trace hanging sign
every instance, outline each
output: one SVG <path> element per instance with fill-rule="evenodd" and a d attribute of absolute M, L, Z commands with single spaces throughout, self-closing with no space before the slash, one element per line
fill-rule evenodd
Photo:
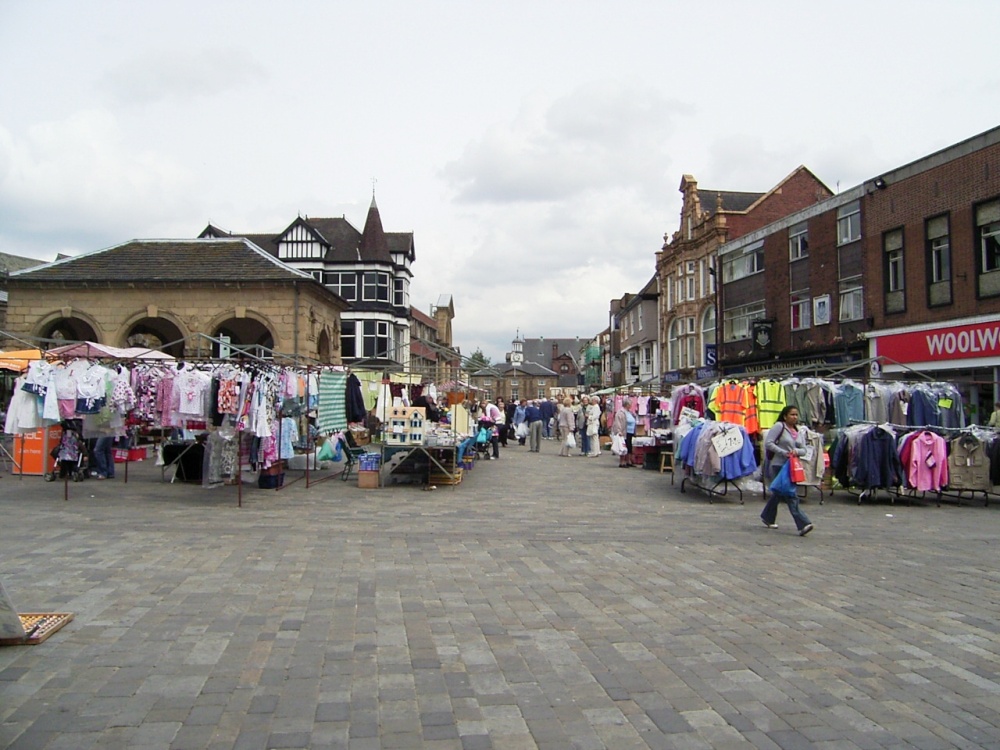
<path fill-rule="evenodd" d="M 730 455 L 739 451 L 743 448 L 744 441 L 742 432 L 738 429 L 726 429 L 711 438 L 712 442 L 716 449 L 720 458 Z"/>

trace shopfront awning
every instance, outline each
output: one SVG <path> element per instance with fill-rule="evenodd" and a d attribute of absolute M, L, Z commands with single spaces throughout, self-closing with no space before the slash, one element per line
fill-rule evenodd
<path fill-rule="evenodd" d="M 10 370 L 16 372 L 22 372 L 27 369 L 31 361 L 40 359 L 42 355 L 41 351 L 37 349 L 27 349 L 4 352 L 0 352 L 0 369 Z"/>

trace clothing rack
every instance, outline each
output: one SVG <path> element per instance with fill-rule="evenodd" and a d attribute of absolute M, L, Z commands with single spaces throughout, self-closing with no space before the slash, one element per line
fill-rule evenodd
<path fill-rule="evenodd" d="M 730 479 L 718 479 L 713 485 L 704 484 L 699 480 L 706 479 L 712 480 L 712 477 L 704 477 L 692 474 L 684 477 L 681 482 L 680 489 L 681 493 L 686 493 L 685 485 L 689 483 L 693 487 L 705 493 L 709 496 L 709 502 L 714 504 L 714 497 L 724 497 L 728 495 L 729 488 L 731 487 L 738 493 L 740 505 L 744 504 L 743 494 L 741 488 Z"/>
<path fill-rule="evenodd" d="M 907 488 L 902 486 L 867 488 L 859 491 L 852 487 L 843 488 L 849 495 L 857 497 L 859 506 L 864 500 L 877 500 L 879 490 L 885 490 L 891 504 L 895 504 L 895 498 L 906 499 L 910 505 L 913 499 L 925 500 L 929 492 L 934 496 L 937 507 L 941 507 L 943 498 L 955 499 L 956 505 L 960 505 L 967 492 L 969 500 L 975 500 L 976 494 L 982 493 L 985 507 L 989 506 L 990 497 L 1000 497 L 1000 493 L 978 489 L 941 488 L 937 490 L 918 490 L 914 488 Z M 851 425 L 888 427 L 902 434 L 912 432 L 930 432 L 946 437 L 967 433 L 971 433 L 981 440 L 986 436 L 995 436 L 997 431 L 977 425 L 961 427 L 949 427 L 937 425 L 903 425 L 885 422 L 876 422 L 864 420 L 852 420 Z"/>

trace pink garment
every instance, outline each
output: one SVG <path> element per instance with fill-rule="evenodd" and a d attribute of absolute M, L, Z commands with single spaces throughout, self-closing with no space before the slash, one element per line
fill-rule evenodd
<path fill-rule="evenodd" d="M 944 439 L 937 434 L 927 431 L 923 431 L 910 441 L 910 458 L 907 468 L 908 481 L 913 488 L 919 491 L 937 491 L 948 484 L 949 480 L 947 451 Z"/>

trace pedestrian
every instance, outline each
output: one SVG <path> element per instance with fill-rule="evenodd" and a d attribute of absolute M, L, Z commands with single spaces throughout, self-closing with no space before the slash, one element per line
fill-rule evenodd
<path fill-rule="evenodd" d="M 528 426 L 526 420 L 526 415 L 527 401 L 522 398 L 515 408 L 513 413 L 512 422 L 519 447 L 525 445 L 528 432 Z"/>
<path fill-rule="evenodd" d="M 99 479 L 113 479 L 115 471 L 114 454 L 114 437 L 98 437 L 94 442 L 91 454 L 91 475 Z"/>
<path fill-rule="evenodd" d="M 529 430 L 529 452 L 540 452 L 540 445 L 542 438 L 542 428 L 543 420 L 541 410 L 537 401 L 531 401 L 526 408 L 526 420 Z"/>
<path fill-rule="evenodd" d="M 542 417 L 543 423 L 542 427 L 544 440 L 552 439 L 552 431 L 554 419 L 556 411 L 556 407 L 554 399 L 542 399 L 539 405 Z"/>
<path fill-rule="evenodd" d="M 490 443 L 492 450 L 492 459 L 495 460 L 499 459 L 499 442 L 497 430 L 497 420 L 501 418 L 501 413 L 497 406 L 489 400 L 483 400 L 480 404 L 480 414 L 479 423 L 480 427 L 486 426 L 490 431 Z"/>
<path fill-rule="evenodd" d="M 503 398 L 499 396 L 496 400 L 496 407 L 498 411 L 498 420 L 496 424 L 499 445 L 503 447 L 507 447 L 507 429 L 506 406 Z"/>
<path fill-rule="evenodd" d="M 621 406 L 614 416 L 611 432 L 612 436 L 621 436 L 625 443 L 625 453 L 619 457 L 619 468 L 631 468 L 632 438 L 635 431 L 636 419 L 631 410 L 631 400 L 625 397 Z"/>
<path fill-rule="evenodd" d="M 559 431 L 562 441 L 560 456 L 569 457 L 571 448 L 575 447 L 575 441 L 573 438 L 575 430 L 575 415 L 573 411 L 573 403 L 571 398 L 567 396 L 563 400 L 561 408 L 558 415 L 558 423 Z"/>
<path fill-rule="evenodd" d="M 991 415 L 988 422 L 988 426 L 995 428 L 1000 429 L 1000 398 L 994 403 L 994 410 Z"/>
<path fill-rule="evenodd" d="M 590 453 L 589 437 L 587 433 L 587 422 L 589 399 L 587 396 L 582 396 L 575 411 L 576 415 L 576 428 L 581 456 L 586 456 Z"/>
<path fill-rule="evenodd" d="M 769 487 L 770 483 L 788 461 L 791 455 L 803 456 L 807 453 L 804 430 L 798 429 L 799 413 L 797 406 L 787 405 L 780 412 L 776 423 L 768 431 L 764 439 L 765 451 L 765 487 Z M 781 494 L 771 491 L 761 515 L 762 522 L 769 528 L 778 529 L 776 521 L 778 503 L 784 501 L 788 506 L 800 535 L 804 536 L 813 530 L 814 526 L 800 508 L 797 494 Z"/>
<path fill-rule="evenodd" d="M 587 433 L 589 444 L 589 457 L 599 457 L 601 454 L 601 448 L 599 434 L 601 419 L 600 399 L 596 396 L 592 396 L 587 407 Z"/>

